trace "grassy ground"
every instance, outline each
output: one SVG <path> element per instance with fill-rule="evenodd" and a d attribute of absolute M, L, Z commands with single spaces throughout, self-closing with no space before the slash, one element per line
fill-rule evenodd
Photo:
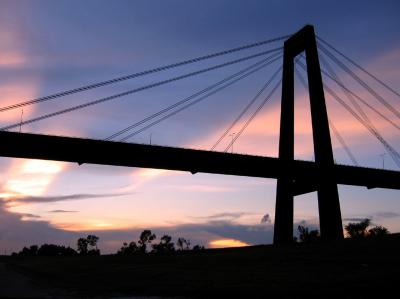
<path fill-rule="evenodd" d="M 207 298 L 214 297 L 265 298 L 269 297 L 282 298 L 314 297 L 369 298 L 376 293 L 389 294 L 391 290 L 398 291 L 400 273 L 400 235 L 391 235 L 381 239 L 351 240 L 314 244 L 297 244 L 289 246 L 258 246 L 243 248 L 226 249 L 170 255 L 120 256 L 66 257 L 6 258 L 6 265 L 31 278 L 37 283 L 61 290 L 65 294 L 80 296 L 124 296 L 133 295 L 178 296 Z M 390 296 L 396 299 L 398 295 Z"/>

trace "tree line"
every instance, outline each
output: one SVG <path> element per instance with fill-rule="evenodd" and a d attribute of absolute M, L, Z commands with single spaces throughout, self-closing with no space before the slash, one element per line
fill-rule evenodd
<path fill-rule="evenodd" d="M 148 252 L 153 253 L 169 253 L 177 251 L 191 250 L 196 251 L 204 249 L 204 246 L 196 245 L 191 248 L 190 240 L 183 238 L 178 238 L 176 244 L 176 248 L 174 242 L 172 242 L 172 237 L 168 235 L 164 235 L 160 238 L 160 242 L 155 244 L 150 244 L 156 239 L 156 235 L 149 230 L 145 230 L 140 234 L 138 242 L 133 241 L 128 244 L 127 242 L 124 242 L 122 247 L 118 250 L 117 255 L 143 254 Z M 151 250 L 148 248 L 152 248 Z"/>
<path fill-rule="evenodd" d="M 196 251 L 203 250 L 205 247 L 198 245 L 191 247 L 190 240 L 183 238 L 178 238 L 176 245 L 172 241 L 172 237 L 168 235 L 163 235 L 158 243 L 153 243 L 157 236 L 149 230 L 144 230 L 140 235 L 138 241 L 124 242 L 122 247 L 117 251 L 116 255 L 127 255 L 153 253 L 159 254 L 164 253 L 171 253 L 177 251 Z M 101 253 L 97 246 L 100 237 L 93 235 L 89 235 L 85 238 L 79 238 L 77 241 L 77 249 L 60 245 L 51 244 L 35 245 L 28 247 L 24 247 L 21 251 L 12 253 L 12 256 L 81 256 L 100 255 Z"/>
<path fill-rule="evenodd" d="M 346 236 L 353 239 L 360 239 L 370 237 L 378 237 L 386 235 L 390 233 L 388 229 L 382 226 L 378 225 L 371 227 L 371 219 L 366 218 L 366 219 L 360 221 L 355 223 L 349 223 L 345 226 Z M 299 225 L 298 228 L 299 237 L 294 237 L 294 242 L 303 242 L 307 243 L 314 242 L 320 240 L 320 234 L 319 230 L 309 230 L 307 227 Z"/>
<path fill-rule="evenodd" d="M 158 243 L 154 243 L 156 236 L 151 230 L 144 230 L 140 235 L 138 241 L 124 242 L 121 248 L 117 251 L 116 255 L 129 255 L 153 253 L 154 254 L 161 254 L 185 251 L 197 251 L 206 249 L 202 246 L 198 245 L 191 247 L 190 240 L 183 238 L 178 238 L 176 243 L 172 242 L 172 237 L 168 235 L 163 235 L 160 239 Z M 85 238 L 79 238 L 77 241 L 77 249 L 60 245 L 51 244 L 35 245 L 28 247 L 24 247 L 21 251 L 12 253 L 13 256 L 79 256 L 100 255 L 101 253 L 97 246 L 100 237 L 93 235 L 89 235 Z M 387 228 L 380 226 L 371 226 L 371 220 L 367 218 L 357 223 L 348 223 L 345 227 L 347 237 L 355 239 L 384 236 L 390 233 Z M 319 230 L 311 230 L 304 226 L 299 225 L 298 230 L 299 236 L 294 238 L 294 242 L 299 242 L 308 243 L 315 242 L 320 240 L 320 234 Z"/>

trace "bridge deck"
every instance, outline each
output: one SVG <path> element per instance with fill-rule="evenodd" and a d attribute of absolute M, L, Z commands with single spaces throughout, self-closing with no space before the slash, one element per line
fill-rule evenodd
<path fill-rule="evenodd" d="M 152 145 L 137 144 L 67 137 L 8 132 L 0 132 L 0 156 L 8 157 L 38 159 L 93 164 L 163 169 L 183 171 L 244 176 L 270 178 L 277 178 L 290 171 L 299 189 L 313 189 L 319 177 L 317 165 L 313 162 L 295 160 L 292 165 L 287 165 L 277 158 L 196 150 Z M 372 188 L 379 188 L 400 189 L 400 172 L 394 171 L 342 165 L 335 165 L 330 175 L 338 184 L 361 186 Z"/>

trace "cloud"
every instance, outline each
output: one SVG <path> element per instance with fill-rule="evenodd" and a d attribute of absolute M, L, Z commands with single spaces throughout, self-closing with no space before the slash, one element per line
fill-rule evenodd
<path fill-rule="evenodd" d="M 5 202 L 10 203 L 13 205 L 18 205 L 36 203 L 44 203 L 64 201 L 77 200 L 89 199 L 94 198 L 115 197 L 129 195 L 125 193 L 110 193 L 108 194 L 76 194 L 57 196 L 34 196 L 18 197 L 13 199 L 9 199 Z"/>
<path fill-rule="evenodd" d="M 26 159 L 15 159 L 5 172 L 7 177 L 1 187 L 2 197 L 6 197 L 7 199 L 28 196 L 41 196 L 49 187 L 59 173 L 65 168 L 67 164 L 62 162 Z"/>
<path fill-rule="evenodd" d="M 13 213 L 7 210 L 4 202 L 0 201 L 0 247 L 2 251 L 6 251 L 8 254 L 14 251 L 20 250 L 23 246 L 27 246 L 35 244 L 51 243 L 56 244 L 62 244 L 74 247 L 76 240 L 79 236 L 79 234 L 57 229 L 53 227 L 46 221 L 38 220 L 38 216 L 33 214 L 17 213 Z"/>
<path fill-rule="evenodd" d="M 47 212 L 51 213 L 77 213 L 80 211 L 68 210 L 52 210 Z"/>
<path fill-rule="evenodd" d="M 36 219 L 41 218 L 41 216 L 29 213 L 20 213 L 20 216 L 21 214 L 23 220 L 24 220 L 28 218 L 33 219 L 31 218 Z"/>
<path fill-rule="evenodd" d="M 49 222 L 37 219 L 33 214 L 14 213 L 6 209 L 5 203 L 0 201 L 0 248 L 7 250 L 8 253 L 19 250 L 24 246 L 47 243 L 61 244 L 75 248 L 76 240 L 80 237 L 95 233 L 95 235 L 100 237 L 99 246 L 103 253 L 114 253 L 122 246 L 123 242 L 138 240 L 140 233 L 145 229 L 150 229 L 156 234 L 158 238 L 165 234 L 170 235 L 175 243 L 180 236 L 190 240 L 192 245 L 200 244 L 209 247 L 215 247 L 212 242 L 217 240 L 235 240 L 230 242 L 226 241 L 227 246 L 236 246 L 239 244 L 271 244 L 273 240 L 273 225 L 269 223 L 257 224 L 238 224 L 233 221 L 236 217 L 240 217 L 249 213 L 240 212 L 222 213 L 212 215 L 203 218 L 205 222 L 199 223 L 178 223 L 168 226 L 148 226 L 119 229 L 96 230 L 95 232 L 88 230 L 70 231 L 52 226 Z M 52 210 L 56 213 L 71 212 L 76 211 L 56 210 Z M 305 223 L 303 222 L 298 222 L 294 224 L 294 232 L 297 228 L 297 225 Z M 230 217 L 230 219 L 222 219 L 217 217 Z"/>
<path fill-rule="evenodd" d="M 375 220 L 381 220 L 395 218 L 400 217 L 400 214 L 395 212 L 386 211 L 383 212 L 378 212 L 371 215 L 368 215 L 364 217 L 355 217 L 343 218 L 343 221 L 358 222 L 360 222 L 366 219 Z"/>
<path fill-rule="evenodd" d="M 226 212 L 222 213 L 219 213 L 211 215 L 206 216 L 192 217 L 195 218 L 202 219 L 206 219 L 211 221 L 220 220 L 235 220 L 243 216 L 248 215 L 253 215 L 253 213 L 241 212 Z"/>
<path fill-rule="evenodd" d="M 391 212 L 377 212 L 379 213 L 375 213 L 373 216 L 374 219 L 380 219 L 395 218 L 400 217 L 400 214 L 399 213 Z"/>
<path fill-rule="evenodd" d="M 165 234 L 171 235 L 175 242 L 180 236 L 190 240 L 193 245 L 198 244 L 208 246 L 211 241 L 219 240 L 232 239 L 249 244 L 267 244 L 272 242 L 273 228 L 271 225 L 240 225 L 227 220 L 211 221 L 206 220 L 204 223 L 187 223 L 177 224 L 166 227 L 159 226 L 155 227 L 134 227 L 125 229 L 105 230 L 96 230 L 95 234 L 100 237 L 99 245 L 103 253 L 115 253 L 122 245 L 123 241 L 136 241 L 139 237 L 140 233 L 145 229 L 151 229 L 159 237 Z M 61 244 L 74 247 L 78 238 L 93 233 L 93 231 L 86 230 L 76 231 L 70 231 L 54 227 L 47 221 L 40 220 L 33 214 L 14 213 L 6 209 L 5 202 L 0 202 L 0 247 L 8 252 L 21 250 L 23 246 L 46 243 Z M 236 213 L 225 213 L 230 216 L 234 216 Z"/>
<path fill-rule="evenodd" d="M 372 218 L 370 217 L 351 217 L 349 218 L 343 218 L 343 221 L 355 222 L 359 222 L 363 221 L 367 218 Z"/>
<path fill-rule="evenodd" d="M 246 243 L 255 244 L 267 244 L 272 243 L 273 235 L 273 226 L 271 225 L 266 226 L 258 224 L 254 225 L 246 225 L 236 224 L 229 221 L 221 221 L 217 222 L 211 222 L 203 225 L 202 229 L 210 233 L 212 233 L 221 237 L 224 238 L 239 240 Z"/>
<path fill-rule="evenodd" d="M 198 223 L 184 223 L 166 227 L 148 227 L 119 230 L 96 231 L 96 234 L 107 244 L 114 240 L 121 248 L 123 241 L 136 241 L 141 233 L 144 229 L 150 229 L 159 237 L 165 234 L 170 235 L 175 242 L 180 236 L 190 240 L 192 245 L 199 244 L 208 247 L 211 241 L 218 240 L 224 240 L 229 239 L 248 244 L 268 244 L 272 243 L 273 237 L 273 225 L 262 225 L 258 224 L 252 225 L 248 225 L 236 224 L 230 221 L 210 221 L 212 222 Z M 114 252 L 119 248 L 114 246 L 111 252 Z"/>

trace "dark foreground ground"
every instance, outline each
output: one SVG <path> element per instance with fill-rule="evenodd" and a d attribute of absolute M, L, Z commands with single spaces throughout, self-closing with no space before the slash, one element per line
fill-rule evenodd
<path fill-rule="evenodd" d="M 14 275 L 20 275 L 29 280 L 36 290 L 39 298 L 45 293 L 52 298 L 85 298 L 89 297 L 104 298 L 140 298 L 135 296 L 174 296 L 208 298 L 366 298 L 400 298 L 400 234 L 377 239 L 349 240 L 337 242 L 314 244 L 297 244 L 289 246 L 261 246 L 192 252 L 170 255 L 122 256 L 71 257 L 1 258 L 0 263 Z"/>

